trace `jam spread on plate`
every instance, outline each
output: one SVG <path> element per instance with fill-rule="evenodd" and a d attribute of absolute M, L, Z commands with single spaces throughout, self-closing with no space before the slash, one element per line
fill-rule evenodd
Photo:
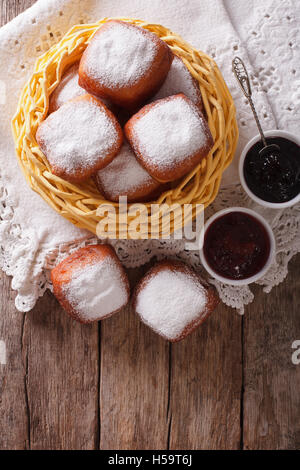
<path fill-rule="evenodd" d="M 235 280 L 246 279 L 258 273 L 264 266 L 269 258 L 270 250 L 270 238 L 265 228 L 259 220 L 246 213 L 236 211 L 221 216 L 212 222 L 206 231 L 205 235 L 203 248 L 205 257 L 208 264 L 216 273 L 228 279 Z"/>
<path fill-rule="evenodd" d="M 275 144 L 279 146 L 281 157 L 279 158 L 276 152 L 269 155 L 263 156 L 259 155 L 259 151 L 264 147 L 262 141 L 257 142 L 249 149 L 244 162 L 244 176 L 247 185 L 252 192 L 261 199 L 268 202 L 277 203 L 281 203 L 286 202 L 296 197 L 300 192 L 300 150 L 299 145 L 285 138 L 279 137 L 275 137 L 266 139 L 268 145 Z"/>

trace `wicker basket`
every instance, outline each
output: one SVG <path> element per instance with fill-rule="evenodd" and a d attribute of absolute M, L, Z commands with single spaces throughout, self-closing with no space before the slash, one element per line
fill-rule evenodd
<path fill-rule="evenodd" d="M 52 174 L 47 160 L 38 147 L 35 137 L 38 125 L 47 116 L 50 96 L 60 81 L 65 68 L 79 59 L 96 30 L 109 19 L 105 18 L 94 24 L 76 25 L 55 45 L 37 60 L 33 74 L 23 90 L 19 102 L 17 111 L 12 122 L 13 133 L 17 155 L 28 184 L 57 212 L 77 226 L 95 233 L 98 224 L 106 215 L 97 215 L 97 207 L 104 204 L 118 214 L 118 204 L 105 200 L 97 190 L 92 180 L 76 185 L 68 182 Z M 203 52 L 195 50 L 180 37 L 161 25 L 150 24 L 140 20 L 125 18 L 118 18 L 142 27 L 154 33 L 167 43 L 174 53 L 179 56 L 199 83 L 210 129 L 215 143 L 209 155 L 196 168 L 183 178 L 176 187 L 165 192 L 157 199 L 156 204 L 178 205 L 187 204 L 193 205 L 190 218 L 195 218 L 198 203 L 206 207 L 213 202 L 218 192 L 223 172 L 233 159 L 238 139 L 238 129 L 235 114 L 235 108 L 231 95 L 215 62 Z M 132 215 L 125 223 L 119 223 L 113 236 L 119 238 L 127 238 L 127 228 L 136 216 Z M 156 231 L 160 237 L 163 232 L 161 214 L 157 220 L 158 226 Z M 141 232 L 140 238 L 150 238 L 150 230 L 146 227 Z M 173 230 L 178 227 L 179 222 L 172 218 L 171 225 Z M 151 203 L 145 205 L 149 214 Z M 132 205 L 128 205 L 129 210 Z"/>

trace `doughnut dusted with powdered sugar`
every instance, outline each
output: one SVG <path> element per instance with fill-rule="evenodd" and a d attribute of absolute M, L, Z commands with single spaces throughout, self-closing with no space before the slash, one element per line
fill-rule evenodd
<path fill-rule="evenodd" d="M 154 34 L 140 27 L 118 20 L 110 20 L 99 28 L 81 58 L 79 70 L 79 85 L 84 88 L 90 93 L 110 100 L 116 104 L 128 108 L 134 108 L 140 105 L 157 92 L 168 74 L 173 58 L 173 54 L 167 44 Z"/>
<path fill-rule="evenodd" d="M 137 113 L 131 117 L 124 127 L 124 132 L 136 155 L 138 160 L 151 176 L 161 182 L 168 182 L 173 181 L 183 176 L 193 169 L 207 156 L 213 145 L 213 140 L 206 120 L 198 107 L 188 98 L 184 94 L 179 94 L 156 101 L 145 106 Z"/>
<path fill-rule="evenodd" d="M 108 317 L 117 312 L 127 304 L 129 300 L 130 292 L 129 284 L 127 276 L 113 248 L 109 245 L 93 245 L 78 249 L 55 267 L 51 272 L 51 277 L 54 294 L 66 312 L 74 319 L 82 323 L 89 323 L 101 320 Z"/>
<path fill-rule="evenodd" d="M 53 174 L 71 182 L 80 182 L 88 179 L 93 173 L 109 164 L 121 148 L 123 137 L 123 132 L 116 118 L 107 108 L 102 101 L 86 94 L 76 98 L 62 105 L 58 110 L 52 113 L 42 122 L 38 128 L 36 136 L 37 143 L 49 162 Z"/>

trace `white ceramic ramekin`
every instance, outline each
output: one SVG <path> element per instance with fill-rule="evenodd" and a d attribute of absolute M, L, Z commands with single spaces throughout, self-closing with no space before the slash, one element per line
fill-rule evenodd
<path fill-rule="evenodd" d="M 220 211 L 216 213 L 211 217 L 207 221 L 204 226 L 204 243 L 205 245 L 205 236 L 206 232 L 209 227 L 214 221 L 220 217 L 229 213 L 236 212 L 242 212 L 250 215 L 257 220 L 263 225 L 266 230 L 269 237 L 270 243 L 270 251 L 268 259 L 265 264 L 263 268 L 257 273 L 249 278 L 237 280 L 232 280 L 222 276 L 215 272 L 210 266 L 206 260 L 204 252 L 204 245 L 203 246 L 200 252 L 200 258 L 202 263 L 204 267 L 211 276 L 221 282 L 227 284 L 236 286 L 247 285 L 256 281 L 264 276 L 264 275 L 269 269 L 274 259 L 275 255 L 275 246 L 276 248 L 275 238 L 272 230 L 270 226 L 262 216 L 256 212 L 250 209 L 243 207 L 232 207 Z"/>
<path fill-rule="evenodd" d="M 247 185 L 244 175 L 244 161 L 247 154 L 250 148 L 257 142 L 261 140 L 260 135 L 257 135 L 251 139 L 244 148 L 241 154 L 239 162 L 239 175 L 241 184 L 245 191 L 251 199 L 262 206 L 274 209 L 281 209 L 292 206 L 300 201 L 300 193 L 294 198 L 286 202 L 282 203 L 274 203 L 266 201 L 260 198 L 253 193 Z M 264 132 L 266 137 L 280 137 L 288 139 L 297 144 L 300 145 L 300 138 L 293 134 L 286 131 L 278 130 L 272 130 Z"/>

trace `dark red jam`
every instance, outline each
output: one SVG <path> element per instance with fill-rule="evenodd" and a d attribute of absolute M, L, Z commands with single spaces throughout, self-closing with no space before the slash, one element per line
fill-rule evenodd
<path fill-rule="evenodd" d="M 297 196 L 300 192 L 300 150 L 299 145 L 285 138 L 280 137 L 266 138 L 268 144 L 275 144 L 279 146 L 281 157 L 276 156 L 276 153 L 265 156 L 258 155 L 263 146 L 262 140 L 258 142 L 251 147 L 246 156 L 244 163 L 244 176 L 247 185 L 252 192 L 261 199 L 268 202 L 277 203 L 287 202 Z"/>
<path fill-rule="evenodd" d="M 207 262 L 213 271 L 226 278 L 232 280 L 240 280 L 248 278 L 258 273 L 265 265 L 269 257 L 270 251 L 270 238 L 264 226 L 257 219 L 246 213 L 237 211 L 223 215 L 216 219 L 208 228 L 205 234 L 203 251 Z"/>

